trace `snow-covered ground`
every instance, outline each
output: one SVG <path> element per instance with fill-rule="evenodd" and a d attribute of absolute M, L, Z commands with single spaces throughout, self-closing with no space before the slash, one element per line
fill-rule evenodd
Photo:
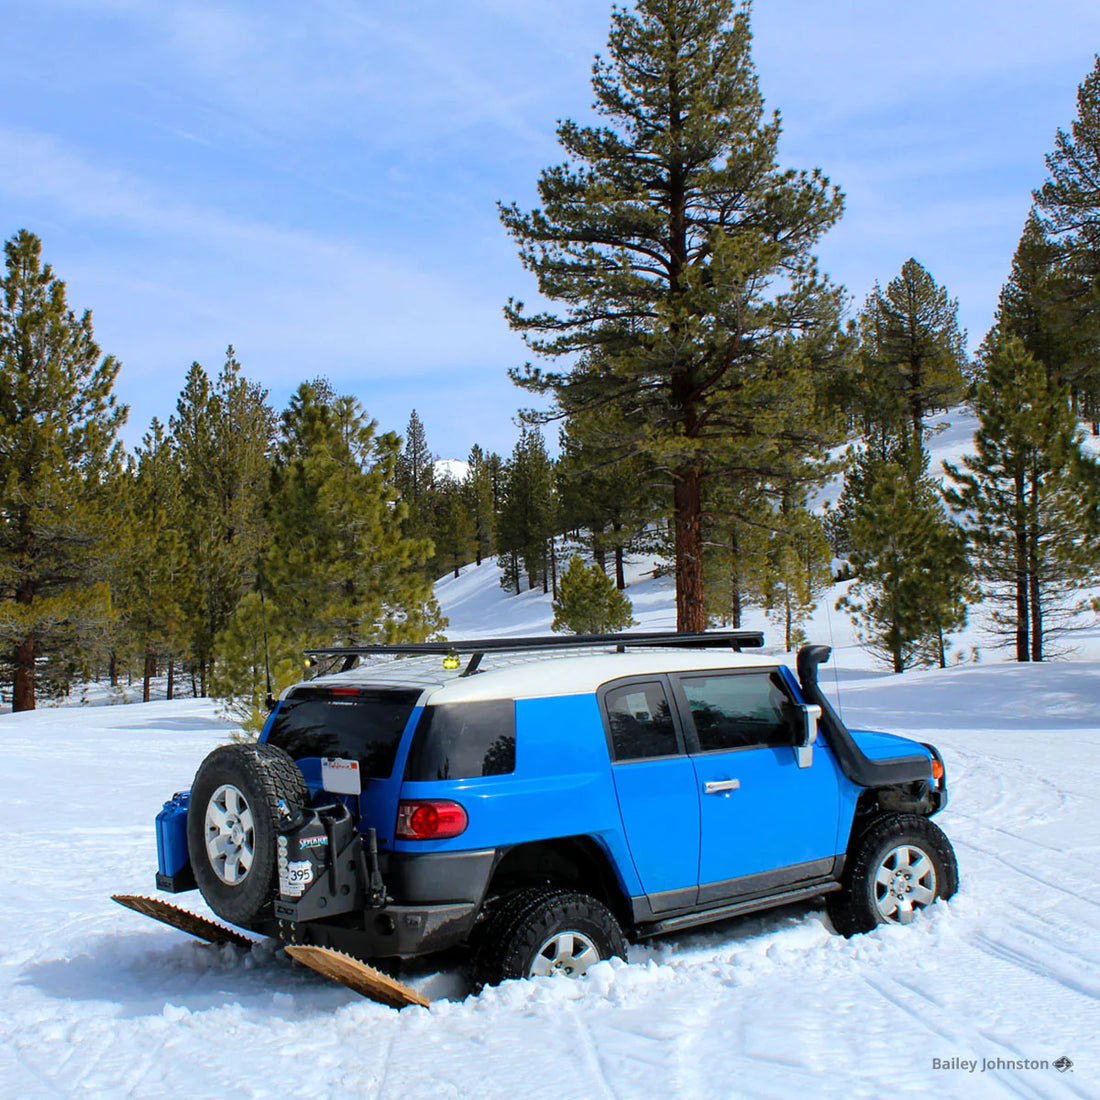
<path fill-rule="evenodd" d="M 512 982 L 471 997 L 456 967 L 415 966 L 404 976 L 432 1000 L 431 1008 L 396 1011 L 368 1002 L 291 963 L 271 946 L 214 949 L 114 905 L 112 892 L 153 893 L 155 813 L 173 791 L 187 787 L 201 758 L 232 731 L 209 701 L 186 699 L 122 706 L 75 706 L 0 717 L 0 828 L 7 869 L 0 904 L 0 1100 L 46 1097 L 351 1097 L 375 1100 L 629 1100 L 824 1097 L 1100 1097 L 1100 633 L 1081 633 L 1076 660 L 1019 667 L 988 646 L 979 615 L 950 648 L 967 660 L 946 670 L 886 675 L 854 643 L 848 619 L 832 609 L 834 590 L 807 627 L 811 638 L 835 644 L 835 661 L 824 672 L 850 725 L 890 729 L 938 744 L 946 760 L 952 802 L 938 819 L 956 845 L 962 874 L 959 895 L 917 924 L 845 940 L 833 934 L 820 906 L 802 905 L 631 948 L 629 961 L 599 964 L 585 979 Z M 486 562 L 436 586 L 451 636 L 548 633 L 552 612 L 542 592 L 506 597 L 495 565 Z M 673 626 L 672 579 L 648 577 L 651 563 L 637 562 L 627 572 L 639 628 Z M 935 446 L 954 458 L 966 449 L 969 429 L 955 419 Z M 744 624 L 779 637 L 760 612 Z M 197 892 L 175 899 L 207 913 Z M 1063 1073 L 1049 1064 L 1064 1055 L 1075 1064 Z M 1048 1062 L 1047 1068 L 1003 1068 L 1021 1062 Z"/>
<path fill-rule="evenodd" d="M 230 732 L 206 701 L 185 700 L 119 707 L 58 709 L 0 718 L 0 823 L 8 868 L 0 917 L 0 1097 L 189 1097 L 554 1098 L 879 1097 L 883 1094 L 965 1097 L 1100 1096 L 1096 1035 L 1100 1017 L 1100 662 L 971 666 L 895 677 L 849 673 L 841 683 L 848 722 L 883 726 L 935 741 L 945 753 L 952 801 L 939 819 L 959 850 L 960 894 L 919 924 L 845 940 L 831 933 L 820 907 L 799 906 L 632 948 L 629 964 L 605 963 L 578 982 L 538 978 L 467 996 L 458 972 L 414 969 L 410 981 L 434 1000 L 431 1008 L 396 1011 L 363 1000 L 260 945 L 251 951 L 208 947 L 114 905 L 111 892 L 151 892 L 155 857 L 153 818 L 163 799 L 188 783 L 201 757 Z M 980 1068 L 997 1060 L 1053 1061 L 1064 1054 L 1073 1070 Z M 205 912 L 197 893 L 178 899 Z"/>

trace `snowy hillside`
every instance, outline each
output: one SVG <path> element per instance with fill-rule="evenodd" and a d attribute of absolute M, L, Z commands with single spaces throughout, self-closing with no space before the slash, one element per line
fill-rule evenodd
<path fill-rule="evenodd" d="M 207 947 L 114 905 L 110 892 L 151 892 L 155 864 L 154 813 L 228 730 L 205 701 L 62 709 L 0 718 L 0 819 L 8 866 L 0 933 L 0 1097 L 336 1097 L 588 1100 L 592 1098 L 880 1097 L 884 1094 L 960 1097 L 1100 1096 L 1095 1039 L 1100 993 L 1100 804 L 1100 663 L 970 667 L 896 677 L 847 675 L 842 686 L 848 722 L 883 726 L 937 742 L 946 758 L 952 803 L 939 819 L 957 846 L 962 878 L 959 896 L 915 927 L 883 929 L 847 942 L 831 932 L 820 908 L 803 905 L 632 948 L 629 964 L 601 963 L 586 979 L 516 982 L 467 998 L 458 972 L 413 970 L 411 981 L 434 1000 L 431 1008 L 397 1012 L 354 996 L 260 945 L 251 951 Z M 1076 1065 L 1063 1075 L 1053 1069 L 981 1070 L 982 1060 L 1053 1060 L 1066 1054 Z M 933 1069 L 933 1059 L 977 1060 L 977 1070 Z M 177 899 L 206 912 L 197 893 Z"/>

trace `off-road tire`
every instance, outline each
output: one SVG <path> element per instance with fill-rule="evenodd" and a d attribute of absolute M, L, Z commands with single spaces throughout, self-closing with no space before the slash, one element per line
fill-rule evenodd
<path fill-rule="evenodd" d="M 473 962 L 473 974 L 477 986 L 492 985 L 508 979 L 530 977 L 541 947 L 554 937 L 572 932 L 584 937 L 594 948 L 600 960 L 626 956 L 627 944 L 617 920 L 607 906 L 593 896 L 569 890 L 537 887 L 518 891 L 499 900 L 479 936 Z"/>
<path fill-rule="evenodd" d="M 957 860 L 952 845 L 941 829 L 926 817 L 903 814 L 876 816 L 850 842 L 841 891 L 829 894 L 826 899 L 827 912 L 837 932 L 847 937 L 871 930 L 881 923 L 886 923 L 876 903 L 876 875 L 889 853 L 902 846 L 908 846 L 926 855 L 933 865 L 935 876 L 935 899 L 949 899 L 956 893 L 958 886 Z"/>
<path fill-rule="evenodd" d="M 266 931 L 273 917 L 273 900 L 277 890 L 277 828 L 280 799 L 293 817 L 310 804 L 309 790 L 296 763 L 283 749 L 264 743 L 233 743 L 215 748 L 200 765 L 191 789 L 187 821 L 189 859 L 201 894 L 214 912 L 227 922 L 256 931 Z M 253 816 L 252 864 L 237 884 L 225 883 L 211 864 L 205 836 L 207 810 L 211 799 L 224 784 L 238 788 Z"/>

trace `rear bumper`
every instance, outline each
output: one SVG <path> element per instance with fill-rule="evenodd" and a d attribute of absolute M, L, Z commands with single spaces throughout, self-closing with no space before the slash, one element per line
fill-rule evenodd
<path fill-rule="evenodd" d="M 301 899 L 276 898 L 273 906 L 279 937 L 289 942 L 331 947 L 363 958 L 412 957 L 448 950 L 467 939 L 476 921 L 498 854 L 496 849 L 450 852 L 388 852 L 381 855 L 380 866 L 388 902 L 381 908 L 364 907 L 365 884 L 357 883 L 332 894 L 327 874 L 321 877 Z"/>
<path fill-rule="evenodd" d="M 275 911 L 279 920 L 278 935 L 287 942 L 329 947 L 365 959 L 396 957 L 410 958 L 447 950 L 464 942 L 472 931 L 480 908 L 478 903 L 461 903 L 417 906 L 391 905 L 364 913 L 362 927 L 349 927 L 344 924 L 319 920 L 295 923 L 281 912 L 288 903 L 276 902 Z"/>

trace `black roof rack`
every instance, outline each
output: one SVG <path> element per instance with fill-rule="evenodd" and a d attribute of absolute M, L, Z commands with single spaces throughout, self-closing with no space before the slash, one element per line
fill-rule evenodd
<path fill-rule="evenodd" d="M 474 673 L 485 653 L 503 653 L 576 648 L 614 646 L 622 653 L 626 647 L 702 648 L 758 648 L 764 645 L 763 632 L 738 630 L 695 633 L 655 632 L 632 632 L 601 634 L 506 637 L 413 643 L 373 644 L 358 646 L 339 646 L 306 650 L 306 657 L 345 657 L 344 669 L 349 668 L 352 658 L 371 655 L 418 656 L 438 654 L 452 656 L 471 654 L 472 658 L 462 675 Z"/>

